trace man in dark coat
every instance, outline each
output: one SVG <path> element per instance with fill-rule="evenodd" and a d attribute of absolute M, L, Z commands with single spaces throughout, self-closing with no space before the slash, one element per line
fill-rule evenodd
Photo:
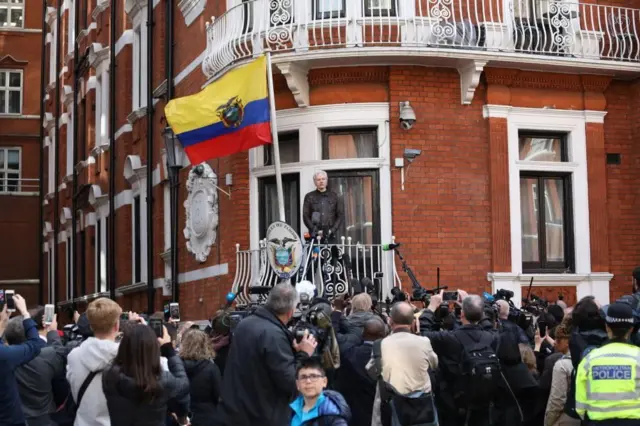
<path fill-rule="evenodd" d="M 227 426 L 277 426 L 288 425 L 290 420 L 290 404 L 297 393 L 296 380 L 296 361 L 306 359 L 312 355 L 317 344 L 312 335 L 307 335 L 297 343 L 286 327 L 294 313 L 298 298 L 295 288 L 288 284 L 278 284 L 271 290 L 266 305 L 257 309 L 255 313 L 240 322 L 235 330 L 226 364 L 219 407 L 219 424 Z"/>

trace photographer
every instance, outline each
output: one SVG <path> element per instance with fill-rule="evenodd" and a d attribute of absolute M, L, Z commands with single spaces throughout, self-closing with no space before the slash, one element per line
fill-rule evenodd
<path fill-rule="evenodd" d="M 397 416 L 413 422 L 410 424 L 424 424 L 437 423 L 430 373 L 438 367 L 438 357 L 434 351 L 428 338 L 414 334 L 415 319 L 413 306 L 406 302 L 398 302 L 391 308 L 390 325 L 392 331 L 391 335 L 373 343 L 372 357 L 366 367 L 371 377 L 378 380 L 378 386 L 373 408 L 372 426 L 388 426 L 392 424 L 392 419 Z M 413 399 L 412 410 L 407 410 L 402 401 L 406 399 Z M 419 410 L 415 410 L 417 405 L 421 406 Z"/>
<path fill-rule="evenodd" d="M 512 334 L 517 343 L 520 343 L 530 345 L 531 343 L 529 339 L 522 328 L 515 323 L 509 319 L 510 305 L 506 300 L 499 300 L 495 302 L 498 307 L 498 315 L 502 332 L 507 332 Z"/>
<path fill-rule="evenodd" d="M 313 336 L 305 335 L 299 342 L 295 341 L 286 326 L 294 315 L 298 297 L 296 289 L 289 284 L 277 284 L 270 292 L 266 305 L 257 309 L 254 314 L 241 321 L 235 330 L 225 368 L 219 408 L 220 424 L 228 426 L 252 426 L 258 424 L 265 426 L 279 426 L 289 424 L 290 412 L 289 404 L 296 393 L 296 361 L 308 358 L 314 353 L 317 344 Z"/>
<path fill-rule="evenodd" d="M 443 293 L 433 295 L 427 308 L 420 317 L 421 334 L 429 338 L 435 352 L 439 358 L 439 365 L 437 402 L 440 424 L 444 426 L 453 426 L 468 425 L 479 426 L 490 425 L 497 416 L 494 405 L 498 397 L 499 387 L 503 380 L 500 371 L 500 364 L 497 354 L 499 343 L 499 337 L 497 333 L 485 330 L 480 324 L 484 317 L 485 304 L 480 296 L 469 296 L 465 291 L 459 290 L 459 301 L 462 305 L 461 317 L 462 327 L 452 331 L 432 331 L 438 328 L 435 313 L 442 303 Z M 482 370 L 485 374 L 475 374 L 475 370 Z"/>

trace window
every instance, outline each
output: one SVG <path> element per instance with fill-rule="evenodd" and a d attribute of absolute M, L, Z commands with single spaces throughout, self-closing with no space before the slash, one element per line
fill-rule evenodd
<path fill-rule="evenodd" d="M 553 136 L 536 135 L 532 136 L 521 136 L 519 140 L 519 161 L 538 161 L 563 162 L 567 162 L 567 152 L 565 140 L 562 136 Z"/>
<path fill-rule="evenodd" d="M 24 0 L 0 0 L 0 27 L 7 27 L 20 28 L 24 26 L 23 18 L 24 10 Z"/>
<path fill-rule="evenodd" d="M 134 283 L 138 283 L 142 282 L 142 253 L 141 246 L 142 242 L 141 233 L 141 206 L 140 195 L 138 195 L 133 198 L 132 216 L 133 222 L 133 254 L 134 258 L 133 269 L 134 275 L 133 277 Z"/>
<path fill-rule="evenodd" d="M 242 0 L 243 8 L 242 6 L 243 24 L 242 34 L 251 33 L 253 29 L 254 13 L 254 6 L 253 8 L 254 3 L 249 0 Z"/>
<path fill-rule="evenodd" d="M 16 192 L 20 191 L 20 150 L 17 148 L 0 148 L 0 192 Z"/>
<path fill-rule="evenodd" d="M 14 70 L 0 70 L 0 114 L 21 114 L 22 98 L 22 71 Z"/>
<path fill-rule="evenodd" d="M 76 20 L 75 13 L 75 1 L 79 0 L 70 0 L 68 16 L 68 27 L 67 31 L 68 37 L 67 45 L 68 49 L 68 53 L 70 54 L 74 52 L 75 40 L 75 18 Z"/>
<path fill-rule="evenodd" d="M 313 14 L 316 20 L 330 19 L 343 18 L 345 17 L 346 9 L 345 0 L 313 0 Z"/>
<path fill-rule="evenodd" d="M 66 128 L 66 175 L 69 176 L 73 174 L 73 166 L 74 168 L 73 159 L 73 153 L 74 145 L 73 147 L 74 135 L 74 120 L 71 110 L 68 116 L 68 120 Z"/>
<path fill-rule="evenodd" d="M 276 181 L 275 177 L 267 177 L 259 179 L 260 209 L 260 239 L 266 238 L 266 231 L 270 224 L 279 219 L 278 204 Z M 300 191 L 299 174 L 282 174 L 283 192 L 285 203 L 285 214 L 286 222 L 292 226 L 294 230 L 300 230 Z"/>
<path fill-rule="evenodd" d="M 387 17 L 391 16 L 393 17 L 397 16 L 397 8 L 396 4 L 398 0 L 365 0 L 365 16 L 370 17 Z"/>
<path fill-rule="evenodd" d="M 322 133 L 323 137 L 322 156 L 322 160 L 327 160 L 357 158 L 374 158 L 378 156 L 378 150 L 376 129 L 348 129 L 344 130 L 324 130 Z"/>
<path fill-rule="evenodd" d="M 573 270 L 573 239 L 571 187 L 571 173 L 553 172 L 520 171 L 520 194 L 523 272 L 564 272 Z M 519 139 L 519 161 L 567 162 L 566 140 L 563 136 L 521 135 Z"/>
<path fill-rule="evenodd" d="M 106 230 L 108 226 L 108 221 L 105 217 L 104 221 L 99 218 L 96 222 L 95 249 L 96 257 L 96 282 L 95 286 L 96 292 L 103 292 L 107 291 L 106 262 Z"/>
<path fill-rule="evenodd" d="M 95 94 L 96 98 L 95 107 L 95 147 L 107 144 L 108 140 L 108 126 L 109 104 L 109 73 L 106 72 L 96 77 L 96 83 Z"/>
<path fill-rule="evenodd" d="M 69 300 L 73 298 L 73 270 L 72 247 L 71 228 L 67 229 L 69 235 L 66 242 L 66 283 L 67 291 L 66 300 Z"/>
<path fill-rule="evenodd" d="M 379 214 L 379 187 L 378 170 L 361 170 L 357 171 L 328 171 L 328 189 L 338 194 L 343 204 L 344 214 L 344 220 L 341 227 L 338 231 L 338 237 L 352 238 L 352 244 L 376 244 L 380 243 Z"/>
<path fill-rule="evenodd" d="M 52 129 L 49 134 L 48 158 L 48 176 L 47 180 L 48 184 L 48 189 L 47 193 L 50 194 L 55 193 L 55 155 L 56 143 L 54 130 Z"/>
<path fill-rule="evenodd" d="M 146 106 L 147 98 L 147 89 L 146 85 L 147 73 L 147 59 L 146 55 L 147 45 L 147 37 L 146 20 L 137 25 L 134 29 L 133 54 L 133 111 L 137 110 Z"/>
<path fill-rule="evenodd" d="M 54 256 L 53 251 L 55 246 L 54 244 L 54 240 L 50 238 L 48 245 L 48 300 L 51 305 L 55 302 L 54 298 L 55 294 L 55 269 Z"/>
<path fill-rule="evenodd" d="M 292 163 L 299 162 L 299 136 L 298 132 L 290 132 L 292 133 L 279 134 L 279 144 L 280 160 L 281 164 Z M 264 145 L 263 153 L 264 151 L 263 166 L 272 166 L 276 163 L 274 161 L 273 144 Z"/>
<path fill-rule="evenodd" d="M 49 84 L 56 82 L 57 60 L 56 61 L 58 51 L 57 40 L 57 25 L 55 19 L 51 25 L 51 34 L 52 36 L 50 44 L 49 75 Z"/>

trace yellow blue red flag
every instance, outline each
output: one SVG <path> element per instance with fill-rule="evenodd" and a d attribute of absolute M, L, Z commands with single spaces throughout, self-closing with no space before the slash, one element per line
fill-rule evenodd
<path fill-rule="evenodd" d="M 270 109 L 266 71 L 266 60 L 263 56 L 246 65 L 230 71 L 197 94 L 171 100 L 165 107 L 165 116 L 171 128 L 176 135 L 191 163 L 196 164 L 212 159 L 229 155 L 272 142 L 270 119 Z"/>

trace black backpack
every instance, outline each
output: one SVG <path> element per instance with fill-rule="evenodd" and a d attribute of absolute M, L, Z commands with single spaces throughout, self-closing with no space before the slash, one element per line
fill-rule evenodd
<path fill-rule="evenodd" d="M 496 353 L 492 346 L 495 336 L 487 332 L 483 332 L 479 341 L 475 341 L 469 333 L 459 332 L 454 334 L 462 347 L 460 370 L 460 375 L 454 393 L 454 399 L 457 406 L 469 410 L 488 409 L 494 402 L 502 379 L 500 363 Z"/>
<path fill-rule="evenodd" d="M 95 372 L 91 372 L 86 378 L 79 389 L 77 403 L 74 399 L 71 390 L 63 404 L 50 416 L 52 421 L 59 426 L 73 426 L 77 412 L 83 397 L 86 391 L 96 375 L 102 371 L 97 371 Z"/>

